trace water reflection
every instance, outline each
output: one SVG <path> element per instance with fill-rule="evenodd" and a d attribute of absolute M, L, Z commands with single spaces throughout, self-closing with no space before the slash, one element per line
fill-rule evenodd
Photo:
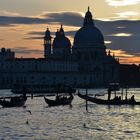
<path fill-rule="evenodd" d="M 136 140 L 140 139 L 140 106 L 112 106 L 98 105 L 88 102 L 88 113 L 86 110 L 85 105 L 85 101 L 84 101 L 76 96 L 72 104 L 72 109 L 70 106 L 48 107 L 43 98 L 39 97 L 40 98 L 28 99 L 26 103 L 26 108 L 0 108 L 0 123 L 1 121 L 0 130 L 0 139 L 14 139 L 12 140 L 18 139 L 23 140 L 32 139 L 39 140 L 37 139 L 47 140 L 45 139 L 54 140 L 58 140 L 62 139 L 69 140 L 73 139 L 77 140 L 81 139 L 82 140 L 101 140 L 103 139 L 112 140 L 116 139 L 129 140 L 133 139 Z M 140 95 L 137 90 L 136 100 L 140 100 Z"/>

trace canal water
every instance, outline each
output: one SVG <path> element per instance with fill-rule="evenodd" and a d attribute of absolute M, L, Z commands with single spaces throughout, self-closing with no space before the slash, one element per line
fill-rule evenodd
<path fill-rule="evenodd" d="M 119 106 L 113 106 L 97 105 L 93 103 L 88 102 L 88 112 L 86 112 L 85 101 L 81 99 L 75 95 L 74 99 L 71 106 L 48 107 L 43 98 L 43 97 L 34 98 L 33 100 L 29 98 L 26 103 L 26 107 L 12 108 L 0 108 L 0 140 L 140 140 L 140 106 L 125 106 L 127 105 Z M 128 96 L 135 94 L 136 101 L 140 101 L 140 89 L 129 89 L 128 92 L 129 92 Z M 0 90 L 0 96 L 6 96 L 11 95 L 10 90 Z M 89 90 L 89 94 L 102 93 L 106 91 L 103 89 L 98 89 L 94 90 Z M 86 93 L 82 89 L 81 92 Z M 55 97 L 47 97 L 52 99 Z"/>

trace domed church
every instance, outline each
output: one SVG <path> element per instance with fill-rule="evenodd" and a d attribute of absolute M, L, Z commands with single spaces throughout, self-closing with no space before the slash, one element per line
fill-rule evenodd
<path fill-rule="evenodd" d="M 110 51 L 106 52 L 106 47 L 104 42 L 104 38 L 102 33 L 96 26 L 93 19 L 92 14 L 89 7 L 86 13 L 84 18 L 83 25 L 76 33 L 74 38 L 74 42 L 72 46 L 71 45 L 70 41 L 65 35 L 62 25 L 61 26 L 60 30 L 58 30 L 52 44 L 50 45 L 46 44 L 44 45 L 45 49 L 45 53 L 44 56 L 53 58 L 57 57 L 58 58 L 62 58 L 68 61 L 75 61 L 78 65 L 78 72 L 77 74 L 79 78 L 74 78 L 78 81 L 83 81 L 83 83 L 79 83 L 79 87 L 81 85 L 87 85 L 92 87 L 94 86 L 98 86 L 107 85 L 111 82 L 118 82 L 119 80 L 119 63 L 117 59 L 115 59 L 114 53 L 112 57 Z M 50 48 L 52 48 L 52 51 L 50 51 Z M 44 38 L 46 41 L 46 36 Z M 46 51 L 48 48 L 48 52 Z"/>
<path fill-rule="evenodd" d="M 49 28 L 45 31 L 44 42 L 44 58 L 16 58 L 15 53 L 8 49 L 1 48 L 0 53 L 0 88 L 11 88 L 15 85 L 26 85 L 30 87 L 33 85 L 33 87 L 39 86 L 48 87 L 45 85 L 67 85 L 80 88 L 91 87 L 91 88 L 108 86 L 109 83 L 114 82 L 119 82 L 119 62 L 115 57 L 110 51 L 106 52 L 106 47 L 104 42 L 104 38 L 102 33 L 95 25 L 92 15 L 89 8 L 88 9 L 84 17 L 83 25 L 76 33 L 74 38 L 74 42 L 72 45 L 69 39 L 65 34 L 64 28 L 61 24 L 60 28 L 56 32 L 55 37 L 52 37 Z"/>

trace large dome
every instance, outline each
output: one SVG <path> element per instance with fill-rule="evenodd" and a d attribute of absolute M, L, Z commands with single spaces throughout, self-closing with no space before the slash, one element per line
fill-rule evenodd
<path fill-rule="evenodd" d="M 83 27 L 78 30 L 75 36 L 74 41 L 74 45 L 79 45 L 77 46 L 83 47 L 89 45 L 87 46 L 100 45 L 104 45 L 104 38 L 100 30 L 96 27 L 95 28 L 94 22 L 92 18 L 92 14 L 89 10 L 89 6 L 88 9 L 88 11 L 86 12 L 84 20 Z"/>
<path fill-rule="evenodd" d="M 100 30 L 93 25 L 87 25 L 89 26 L 84 26 L 78 30 L 74 38 L 74 45 L 78 44 L 81 45 L 79 44 L 84 45 L 89 45 L 87 44 L 92 45 L 98 45 L 96 44 L 100 45 L 100 44 L 104 45 L 104 38 Z"/>

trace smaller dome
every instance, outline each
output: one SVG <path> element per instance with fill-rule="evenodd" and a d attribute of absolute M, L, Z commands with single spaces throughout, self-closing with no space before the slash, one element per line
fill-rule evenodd
<path fill-rule="evenodd" d="M 64 47 L 69 48 L 71 47 L 71 43 L 69 39 L 68 38 L 64 36 L 65 37 L 58 37 L 54 38 L 53 45 L 54 48 L 66 48 Z"/>
<path fill-rule="evenodd" d="M 62 25 L 61 26 L 60 30 L 57 30 L 56 35 L 55 39 L 54 37 L 53 46 L 55 48 L 66 48 L 64 47 L 69 48 L 71 47 L 71 42 L 70 41 L 65 35 Z"/>

